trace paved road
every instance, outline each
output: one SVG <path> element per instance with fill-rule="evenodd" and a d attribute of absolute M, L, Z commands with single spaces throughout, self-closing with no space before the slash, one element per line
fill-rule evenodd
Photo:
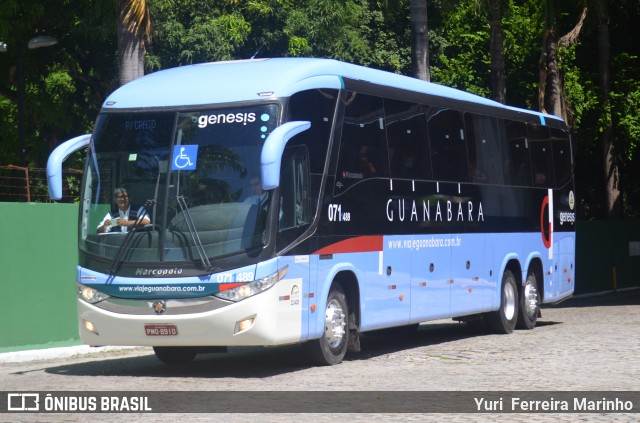
<path fill-rule="evenodd" d="M 418 332 L 407 338 L 392 336 L 363 337 L 361 353 L 350 356 L 340 365 L 329 367 L 314 367 L 307 361 L 300 346 L 273 348 L 236 348 L 225 354 L 202 355 L 189 365 L 168 367 L 158 361 L 149 349 L 112 351 L 61 359 L 15 363 L 0 363 L 0 391 L 218 391 L 328 391 L 340 396 L 343 391 L 613 391 L 640 391 L 640 290 L 584 299 L 572 299 L 558 306 L 544 308 L 537 327 L 531 331 L 517 331 L 510 335 L 488 335 L 451 321 L 440 321 L 422 325 Z M 189 421 L 277 422 L 282 421 L 336 422 L 345 421 L 535 421 L 640 421 L 640 414 L 430 414 L 358 414 L 189 414 Z M 182 421 L 185 414 L 136 414 L 132 415 L 84 414 L 0 414 L 0 421 L 108 421 L 125 418 L 131 421 Z"/>

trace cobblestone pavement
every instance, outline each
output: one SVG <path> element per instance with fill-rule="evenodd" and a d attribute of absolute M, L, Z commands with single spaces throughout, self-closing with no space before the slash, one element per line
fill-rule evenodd
<path fill-rule="evenodd" d="M 158 361 L 148 348 L 111 351 L 52 360 L 0 364 L 0 391 L 219 391 L 331 391 L 338 397 L 346 391 L 639 391 L 640 385 L 640 289 L 596 297 L 569 300 L 557 306 L 544 308 L 536 328 L 531 331 L 516 331 L 510 335 L 487 335 L 452 321 L 440 321 L 421 325 L 420 330 L 411 337 L 385 336 L 363 336 L 361 353 L 349 356 L 340 366 L 315 367 L 308 362 L 300 345 L 275 348 L 232 348 L 229 353 L 201 355 L 192 364 L 168 367 Z M 516 422 L 587 421 L 640 422 L 640 414 L 545 414 L 541 413 L 501 414 L 326 414 L 288 413 L 281 414 L 94 414 L 0 414 L 0 421 L 109 421 L 125 418 L 133 422 L 150 421 L 173 422 L 177 420 L 233 422 L 298 422 L 443 421 L 512 421 Z"/>

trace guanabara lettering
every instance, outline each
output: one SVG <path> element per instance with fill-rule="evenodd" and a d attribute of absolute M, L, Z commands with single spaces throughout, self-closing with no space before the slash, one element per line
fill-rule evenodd
<path fill-rule="evenodd" d="M 476 221 L 484 221 L 484 215 L 482 206 L 482 202 L 478 202 L 477 209 L 472 201 L 456 203 L 449 201 L 439 201 L 435 202 L 427 201 L 419 201 L 407 199 L 388 199 L 386 207 L 386 214 L 388 221 L 392 222 L 396 220 L 403 221 L 407 220 L 419 222 L 432 221 L 436 222 L 438 221 L 455 222 L 467 221 L 471 222 Z"/>

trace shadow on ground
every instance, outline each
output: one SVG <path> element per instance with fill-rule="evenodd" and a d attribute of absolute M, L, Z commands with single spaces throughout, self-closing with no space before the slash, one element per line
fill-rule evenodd
<path fill-rule="evenodd" d="M 307 357 L 304 344 L 271 348 L 259 347 L 242 347 L 230 348 L 227 354 L 201 354 L 190 364 L 168 366 L 162 363 L 152 354 L 139 356 L 101 359 L 88 357 L 84 362 L 46 368 L 46 372 L 59 375 L 81 376 L 165 377 L 216 378 L 262 378 L 304 370 L 315 366 Z M 362 352 L 347 355 L 345 361 L 365 360 L 389 354 L 482 336 L 499 336 L 490 335 L 461 323 L 452 322 L 423 324 L 415 333 L 407 334 L 402 331 L 376 336 L 363 334 L 361 338 Z M 538 321 L 539 328 L 560 324 L 562 322 L 544 321 L 544 308 L 596 307 L 605 306 L 627 306 L 640 305 L 640 289 L 613 292 L 595 296 L 571 298 L 559 304 L 544 307 L 542 311 L 543 318 Z"/>
<path fill-rule="evenodd" d="M 629 289 L 627 290 L 615 291 L 593 295 L 581 295 L 576 297 L 572 297 L 558 304 L 547 306 L 545 307 L 554 308 L 581 307 L 616 306 L 635 305 L 640 305 L 640 289 Z"/>
<path fill-rule="evenodd" d="M 270 348 L 262 347 L 237 347 L 229 348 L 229 352 L 221 354 L 199 354 L 192 363 L 168 366 L 162 363 L 152 354 L 139 356 L 101 359 L 88 357 L 86 361 L 41 369 L 48 373 L 64 376 L 94 376 L 212 378 L 264 378 L 304 370 L 315 366 L 308 358 L 303 344 Z M 362 334 L 361 338 L 362 352 L 348 354 L 344 361 L 365 360 L 394 353 L 472 338 L 478 336 L 496 336 L 471 328 L 465 324 L 451 321 L 450 323 L 433 323 L 426 325 L 421 325 L 419 329 L 408 334 L 403 331 L 379 335 Z M 539 321 L 540 327 L 557 323 Z"/>

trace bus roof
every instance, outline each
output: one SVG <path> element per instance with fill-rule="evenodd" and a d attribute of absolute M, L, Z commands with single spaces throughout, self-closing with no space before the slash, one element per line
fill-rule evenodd
<path fill-rule="evenodd" d="M 288 97 L 295 93 L 306 89 L 321 88 L 343 88 L 343 78 L 369 82 L 373 84 L 402 89 L 480 105 L 523 112 L 524 110 L 506 106 L 491 100 L 459 90 L 401 75 L 329 59 L 307 58 L 272 58 L 208 63 L 184 66 L 155 72 L 135 80 L 119 88 L 106 99 L 103 105 L 103 110 L 196 106 L 257 100 L 267 98 L 277 98 Z M 538 115 L 544 124 L 545 118 L 558 119 L 554 116 L 528 111 L 533 114 Z"/>

